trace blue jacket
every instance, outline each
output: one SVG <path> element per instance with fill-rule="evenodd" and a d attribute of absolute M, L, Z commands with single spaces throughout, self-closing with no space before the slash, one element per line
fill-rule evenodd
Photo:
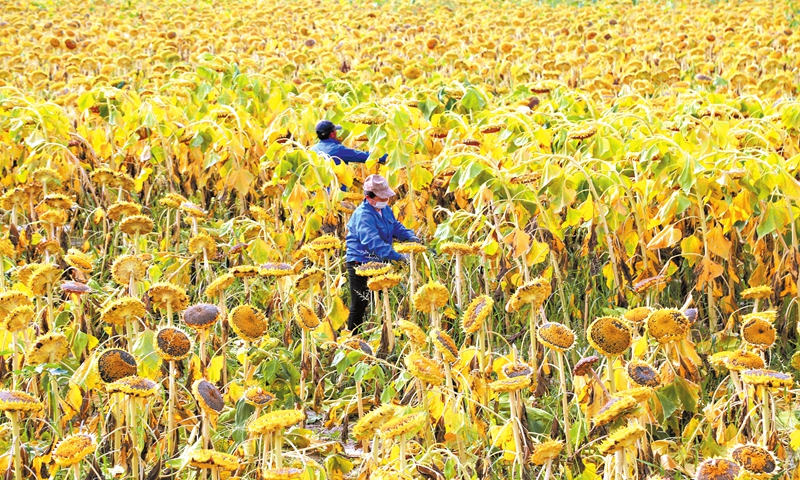
<path fill-rule="evenodd" d="M 336 165 L 339 165 L 342 161 L 346 163 L 365 163 L 369 157 L 371 153 L 348 148 L 337 139 L 330 139 L 321 140 L 310 148 L 318 154 L 324 154 L 332 158 Z M 387 156 L 386 154 L 379 159 L 380 164 L 386 161 Z"/>
<path fill-rule="evenodd" d="M 397 261 L 403 257 L 392 248 L 393 237 L 404 241 L 416 241 L 417 239 L 413 232 L 397 221 L 390 207 L 383 208 L 380 212 L 365 200 L 357 208 L 353 213 L 347 225 L 348 231 L 346 238 L 346 261 L 364 262 L 375 261 Z"/>

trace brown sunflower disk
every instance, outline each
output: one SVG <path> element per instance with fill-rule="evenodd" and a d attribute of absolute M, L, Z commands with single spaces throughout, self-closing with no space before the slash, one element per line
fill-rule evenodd
<path fill-rule="evenodd" d="M 111 383 L 126 377 L 136 375 L 137 371 L 137 361 L 133 355 L 121 349 L 109 349 L 100 354 L 97 360 L 97 369 L 102 381 L 106 383 Z"/>
<path fill-rule="evenodd" d="M 162 327 L 156 332 L 155 339 L 155 349 L 159 356 L 168 361 L 177 361 L 187 358 L 191 352 L 193 342 L 189 335 L 181 329 L 174 327 Z"/>

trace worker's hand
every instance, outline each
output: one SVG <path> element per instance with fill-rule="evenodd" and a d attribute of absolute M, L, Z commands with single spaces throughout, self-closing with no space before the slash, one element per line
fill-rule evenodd
<path fill-rule="evenodd" d="M 413 237 L 413 238 L 409 240 L 410 242 L 415 243 L 422 244 L 424 243 L 423 240 L 417 237 Z"/>
<path fill-rule="evenodd" d="M 399 261 L 400 263 L 404 263 L 405 264 L 409 263 L 409 255 L 407 254 L 401 254 L 401 258 Z"/>

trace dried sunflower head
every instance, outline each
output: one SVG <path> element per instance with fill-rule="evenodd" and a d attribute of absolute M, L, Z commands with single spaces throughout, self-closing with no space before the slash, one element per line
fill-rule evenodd
<path fill-rule="evenodd" d="M 170 305 L 172 312 L 179 312 L 187 308 L 189 299 L 184 289 L 172 283 L 166 282 L 153 284 L 148 291 L 148 296 L 154 307 L 165 312 Z"/>
<path fill-rule="evenodd" d="M 448 255 L 459 256 L 471 255 L 476 253 L 473 244 L 451 242 L 447 242 L 441 245 L 440 250 L 444 253 Z"/>
<path fill-rule="evenodd" d="M 494 305 L 494 301 L 489 295 L 480 295 L 471 301 L 464 313 L 462 320 L 462 329 L 467 335 L 475 333 L 482 327 L 485 320 L 491 312 Z"/>
<path fill-rule="evenodd" d="M 622 319 L 632 324 L 637 325 L 643 323 L 655 309 L 648 307 L 637 307 L 627 311 L 622 315 Z"/>
<path fill-rule="evenodd" d="M 13 333 L 18 333 L 28 328 L 34 320 L 35 316 L 35 311 L 33 307 L 28 305 L 22 305 L 11 310 L 8 314 L 4 315 L 0 321 L 0 329 Z"/>
<path fill-rule="evenodd" d="M 221 313 L 218 306 L 211 304 L 196 304 L 186 309 L 183 314 L 184 323 L 191 329 L 195 331 L 202 331 L 207 330 L 213 326 L 219 319 Z"/>
<path fill-rule="evenodd" d="M 331 235 L 323 235 L 316 238 L 309 243 L 309 246 L 314 250 L 318 252 L 322 252 L 326 251 L 337 250 L 341 248 L 342 243 L 340 239 Z"/>
<path fill-rule="evenodd" d="M 255 342 L 265 335 L 267 331 L 268 323 L 265 314 L 251 305 L 240 305 L 232 310 L 229 318 L 229 322 L 234 331 L 243 339 L 249 342 Z"/>
<path fill-rule="evenodd" d="M 19 307 L 25 306 L 32 307 L 32 302 L 24 293 L 15 291 L 0 292 L 0 321 L 3 321 L 9 313 Z"/>
<path fill-rule="evenodd" d="M 58 466 L 66 467 L 78 464 L 87 456 L 95 451 L 97 447 L 97 442 L 96 438 L 93 434 L 85 433 L 78 433 L 66 437 L 59 442 L 54 449 L 52 455 L 54 461 Z"/>
<path fill-rule="evenodd" d="M 441 385 L 444 380 L 444 374 L 440 363 L 419 353 L 411 353 L 405 357 L 404 362 L 407 368 L 412 375 L 426 383 L 433 385 Z"/>
<path fill-rule="evenodd" d="M 67 255 L 64 256 L 64 259 L 67 264 L 72 267 L 80 270 L 85 273 L 89 273 L 93 271 L 93 261 L 90 256 L 74 249 L 69 249 Z"/>
<path fill-rule="evenodd" d="M 105 351 L 99 355 L 96 361 L 96 365 L 98 373 L 102 381 L 106 383 L 111 383 L 126 377 L 134 376 L 137 372 L 137 362 L 135 357 L 124 350 L 113 348 Z"/>
<path fill-rule="evenodd" d="M 680 310 L 674 309 L 660 309 L 651 313 L 646 320 L 647 328 L 650 337 L 662 344 L 680 340 L 688 334 L 690 323 L 688 319 Z"/>
<path fill-rule="evenodd" d="M 631 446 L 645 435 L 646 431 L 643 427 L 637 424 L 632 424 L 614 430 L 599 447 L 600 454 L 607 455 Z"/>
<path fill-rule="evenodd" d="M 539 466 L 544 465 L 549 461 L 556 459 L 559 455 L 563 448 L 563 442 L 556 440 L 546 440 L 548 441 L 541 442 L 535 445 L 531 454 L 530 461 L 532 463 Z"/>
<path fill-rule="evenodd" d="M 141 205 L 125 201 L 121 201 L 113 204 L 109 207 L 106 214 L 108 218 L 114 221 L 119 221 L 123 217 L 139 215 L 142 209 Z"/>
<path fill-rule="evenodd" d="M 7 412 L 37 412 L 43 409 L 43 404 L 30 395 L 24 392 L 12 390 L 0 390 L 0 411 Z"/>
<path fill-rule="evenodd" d="M 742 380 L 745 384 L 773 389 L 786 388 L 791 388 L 793 384 L 793 377 L 788 374 L 771 370 L 763 369 L 749 369 L 741 372 Z"/>
<path fill-rule="evenodd" d="M 430 338 L 437 351 L 441 353 L 445 361 L 451 364 L 455 362 L 459 356 L 459 350 L 453 339 L 445 332 L 439 329 L 432 329 L 430 332 Z"/>
<path fill-rule="evenodd" d="M 175 209 L 179 209 L 182 204 L 188 201 L 185 197 L 179 194 L 175 193 L 166 193 L 159 201 L 160 205 Z"/>
<path fill-rule="evenodd" d="M 777 335 L 776 329 L 771 322 L 759 317 L 755 317 L 744 323 L 741 328 L 741 334 L 744 341 L 753 346 L 760 349 L 768 349 L 775 343 Z"/>
<path fill-rule="evenodd" d="M 389 273 L 392 269 L 391 265 L 389 264 L 378 262 L 368 262 L 360 265 L 355 268 L 356 274 L 360 276 L 372 277 Z"/>
<path fill-rule="evenodd" d="M 149 217 L 145 215 L 133 215 L 125 218 L 122 221 L 119 225 L 120 230 L 124 233 L 131 236 L 138 235 L 145 235 L 153 231 L 154 225 L 153 220 Z"/>
<path fill-rule="evenodd" d="M 124 393 L 130 396 L 142 398 L 146 398 L 156 394 L 159 388 L 159 384 L 149 379 L 135 375 L 122 378 L 106 385 L 106 391 L 110 393 Z"/>
<path fill-rule="evenodd" d="M 324 271 L 318 268 L 309 268 L 301 272 L 300 275 L 295 282 L 295 288 L 302 290 L 307 290 L 322 283 L 325 275 Z"/>
<path fill-rule="evenodd" d="M 194 467 L 198 468 L 217 469 L 221 469 L 227 471 L 233 471 L 239 468 L 239 460 L 236 456 L 213 450 L 201 449 L 192 452 L 189 459 L 189 464 Z"/>
<path fill-rule="evenodd" d="M 258 266 L 248 265 L 240 265 L 229 268 L 229 272 L 236 277 L 241 278 L 249 278 L 254 277 L 259 275 L 260 268 Z"/>
<path fill-rule="evenodd" d="M 573 331 L 564 325 L 556 322 L 546 322 L 537 328 L 537 337 L 542 344 L 558 352 L 563 352 L 571 349 L 575 342 L 575 335 Z"/>
<path fill-rule="evenodd" d="M 740 467 L 734 462 L 730 460 L 722 458 L 714 458 L 705 460 L 698 465 L 695 475 L 695 480 L 736 480 L 740 472 Z"/>
<path fill-rule="evenodd" d="M 402 279 L 401 275 L 390 273 L 381 275 L 373 276 L 368 279 L 367 285 L 370 290 L 374 291 L 378 291 L 391 288 L 399 284 Z"/>
<path fill-rule="evenodd" d="M 594 321 L 590 325 L 587 331 L 587 338 L 592 347 L 596 349 L 601 355 L 608 357 L 614 357 L 622 354 L 630 347 L 632 340 L 632 335 L 630 327 L 627 324 L 616 317 L 607 316 L 598 318 Z"/>
<path fill-rule="evenodd" d="M 772 288 L 767 285 L 762 285 L 753 287 L 746 289 L 741 293 L 741 297 L 748 300 L 755 299 L 765 299 L 770 297 L 773 293 Z"/>
<path fill-rule="evenodd" d="M 179 210 L 192 217 L 200 219 L 208 216 L 208 212 L 199 206 L 191 202 L 186 201 L 181 204 Z"/>
<path fill-rule="evenodd" d="M 412 413 L 391 419 L 382 425 L 379 429 L 380 436 L 384 439 L 395 438 L 412 434 L 420 430 L 428 420 L 428 416 L 427 412 L 420 412 L 418 413 Z"/>
<path fill-rule="evenodd" d="M 253 421 L 248 427 L 248 431 L 253 434 L 262 435 L 283 429 L 288 428 L 305 420 L 305 413 L 301 410 L 289 409 L 291 410 L 277 410 L 265 414 Z"/>
<path fill-rule="evenodd" d="M 144 279 L 147 270 L 147 266 L 140 256 L 134 255 L 123 255 L 116 258 L 112 266 L 112 276 L 115 282 L 120 285 L 127 285 L 132 281 L 138 282 Z"/>
<path fill-rule="evenodd" d="M 206 287 L 204 294 L 208 297 L 215 298 L 219 296 L 224 290 L 231 286 L 235 280 L 234 274 L 227 273 L 222 275 L 217 278 Z"/>
<path fill-rule="evenodd" d="M 408 254 L 423 253 L 428 249 L 423 245 L 416 242 L 404 242 L 402 243 L 397 243 L 393 245 L 395 251 L 401 254 Z"/>
<path fill-rule="evenodd" d="M 765 366 L 764 360 L 757 354 L 740 349 L 730 353 L 725 360 L 725 364 L 729 370 L 738 371 L 763 369 Z"/>
<path fill-rule="evenodd" d="M 33 365 L 41 365 L 41 364 L 58 362 L 67 355 L 69 346 L 68 340 L 63 334 L 56 332 L 50 332 L 37 338 L 28 350 L 26 357 L 26 363 Z"/>
<path fill-rule="evenodd" d="M 193 343 L 191 337 L 184 331 L 176 327 L 170 327 L 168 326 L 159 328 L 155 335 L 154 349 L 162 359 L 170 361 L 179 361 L 189 356 L 191 352 Z"/>
<path fill-rule="evenodd" d="M 260 388 L 262 387 L 254 386 L 246 389 L 244 396 L 245 402 L 255 407 L 262 407 L 271 404 L 275 401 L 276 397 L 271 393 Z"/>
<path fill-rule="evenodd" d="M 47 294 L 48 290 L 54 286 L 58 281 L 62 272 L 56 265 L 50 264 L 43 264 L 37 267 L 31 274 L 28 282 L 28 286 L 34 294 L 39 296 Z"/>
<path fill-rule="evenodd" d="M 320 325 L 320 320 L 312 307 L 305 303 L 298 303 L 295 307 L 295 319 L 297 323 L 303 330 L 308 331 L 315 329 Z"/>
<path fill-rule="evenodd" d="M 224 400 L 222 395 L 214 384 L 204 379 L 197 379 L 192 386 L 192 391 L 195 399 L 199 407 L 208 415 L 217 415 L 221 413 L 224 408 Z"/>
<path fill-rule="evenodd" d="M 107 323 L 115 325 L 124 325 L 128 322 L 136 319 L 140 319 L 144 317 L 146 313 L 146 307 L 139 299 L 131 297 L 124 297 L 113 301 L 106 306 L 101 313 L 101 320 Z"/>
<path fill-rule="evenodd" d="M 515 378 L 523 376 L 527 377 L 532 375 L 533 371 L 530 365 L 523 363 L 518 362 L 514 362 L 503 365 L 501 369 L 504 375 L 508 378 Z"/>
<path fill-rule="evenodd" d="M 211 259 L 217 256 L 218 251 L 217 244 L 213 237 L 212 237 L 206 233 L 199 233 L 199 234 L 191 238 L 188 245 L 189 252 L 193 254 L 204 254 L 207 258 Z"/>
<path fill-rule="evenodd" d="M 354 438 L 359 440 L 364 439 L 371 439 L 374 435 L 376 430 L 389 420 L 394 417 L 397 409 L 393 404 L 384 404 L 379 407 L 374 409 L 365 415 L 357 422 L 352 431 Z"/>
<path fill-rule="evenodd" d="M 607 403 L 604 405 L 592 419 L 593 424 L 598 427 L 612 422 L 633 411 L 638 405 L 637 401 L 632 397 L 625 395 L 619 395 L 617 396 L 611 396 Z"/>
<path fill-rule="evenodd" d="M 507 378 L 494 381 L 489 384 L 490 389 L 495 392 L 507 392 L 518 391 L 527 388 L 531 385 L 532 381 L 531 376 L 518 376 Z"/>
<path fill-rule="evenodd" d="M 659 372 L 648 364 L 637 360 L 631 360 L 627 366 L 627 374 L 634 384 L 644 387 L 657 388 L 661 383 Z"/>
<path fill-rule="evenodd" d="M 508 313 L 515 312 L 521 309 L 524 305 L 529 304 L 537 311 L 541 307 L 552 292 L 552 288 L 550 282 L 546 279 L 542 277 L 537 277 L 529 282 L 520 286 L 507 303 L 505 308 Z"/>
<path fill-rule="evenodd" d="M 444 307 L 447 303 L 450 296 L 449 292 L 445 286 L 438 282 L 430 281 L 421 287 L 416 293 L 413 298 L 414 306 L 419 312 L 430 312 L 434 309 Z"/>
<path fill-rule="evenodd" d="M 773 453 L 760 445 L 752 444 L 745 444 L 734 447 L 731 451 L 730 458 L 749 474 L 761 478 L 771 478 L 777 469 L 777 461 Z"/>
<path fill-rule="evenodd" d="M 398 320 L 398 328 L 400 332 L 407 336 L 411 342 L 413 342 L 416 346 L 421 347 L 425 346 L 427 342 L 427 337 L 424 331 L 415 323 L 405 320 Z"/>
<path fill-rule="evenodd" d="M 261 475 L 262 480 L 295 480 L 300 479 L 305 471 L 301 469 L 295 468 L 281 468 L 279 469 L 270 469 L 264 470 L 262 476 Z"/>
<path fill-rule="evenodd" d="M 294 268 L 292 265 L 285 263 L 267 263 L 260 266 L 259 271 L 259 275 L 267 277 L 281 277 L 285 276 L 294 275 Z"/>

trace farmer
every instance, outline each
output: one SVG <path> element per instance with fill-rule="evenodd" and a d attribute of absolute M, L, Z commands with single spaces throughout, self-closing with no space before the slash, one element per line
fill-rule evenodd
<path fill-rule="evenodd" d="M 345 147 L 337 137 L 337 132 L 343 128 L 328 120 L 322 120 L 316 124 L 316 132 L 319 142 L 310 148 L 318 154 L 323 154 L 332 158 L 337 166 L 342 162 L 349 163 L 365 163 L 369 157 L 371 153 Z M 385 163 L 387 156 L 386 154 L 379 159 L 379 163 Z"/>
<path fill-rule="evenodd" d="M 347 225 L 348 231 L 346 238 L 346 264 L 350 287 L 351 302 L 347 328 L 352 332 L 362 324 L 364 315 L 370 302 L 371 293 L 367 286 L 368 277 L 356 275 L 356 267 L 369 261 L 395 261 L 408 262 L 407 256 L 399 254 L 393 249 L 392 244 L 394 238 L 404 241 L 420 242 L 413 232 L 396 220 L 391 208 L 387 208 L 390 198 L 395 197 L 395 192 L 389 187 L 388 182 L 383 176 L 373 174 L 366 178 L 363 186 L 365 198 L 353 213 Z"/>

